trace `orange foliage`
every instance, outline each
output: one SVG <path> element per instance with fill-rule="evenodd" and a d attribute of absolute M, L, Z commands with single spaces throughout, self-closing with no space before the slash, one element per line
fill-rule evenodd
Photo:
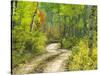
<path fill-rule="evenodd" d="M 40 19 L 40 24 L 43 24 L 45 20 L 45 15 L 44 11 L 40 10 L 39 11 L 38 15 Z"/>

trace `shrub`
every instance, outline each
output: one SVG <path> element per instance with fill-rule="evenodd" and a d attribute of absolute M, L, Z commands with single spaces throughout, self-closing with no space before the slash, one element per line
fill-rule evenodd
<path fill-rule="evenodd" d="M 18 28 L 16 27 L 12 32 L 12 62 L 13 62 L 12 66 L 15 67 L 19 65 L 20 63 L 24 63 L 28 61 L 28 59 L 29 59 L 38 54 L 40 54 L 46 51 L 45 50 L 44 47 L 45 49 L 46 40 L 47 40 L 44 34 L 40 32 L 36 31 L 32 32 L 24 31 L 24 29 L 20 27 Z"/>
<path fill-rule="evenodd" d="M 72 55 L 70 57 L 68 64 L 67 63 L 68 70 L 72 70 L 70 71 L 75 70 L 90 70 L 98 68 L 97 67 L 97 50 L 95 46 L 93 49 L 93 53 L 91 57 L 88 56 L 88 48 L 89 50 L 88 46 L 88 42 L 85 38 L 84 40 L 81 40 L 78 46 L 73 47 L 72 50 Z"/>
<path fill-rule="evenodd" d="M 63 38 L 62 40 L 62 44 L 63 48 L 70 49 L 77 44 L 78 41 L 75 41 L 78 39 L 74 37 L 69 37 L 67 38 Z"/>

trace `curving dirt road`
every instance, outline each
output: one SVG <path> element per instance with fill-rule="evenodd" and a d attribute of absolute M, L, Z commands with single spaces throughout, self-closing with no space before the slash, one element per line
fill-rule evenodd
<path fill-rule="evenodd" d="M 44 72 L 60 72 L 64 71 L 65 68 L 64 64 L 66 59 L 66 61 L 67 61 L 69 54 L 70 53 L 65 52 L 61 54 L 56 58 L 56 59 L 52 61 L 47 63 L 45 68 L 44 69 L 43 73 Z"/>
<path fill-rule="evenodd" d="M 26 64 L 22 66 L 22 65 L 16 70 L 14 71 L 14 75 L 16 75 L 17 73 L 17 75 L 29 73 L 42 73 L 46 72 L 44 73 L 49 72 L 58 72 L 65 71 L 65 63 L 68 59 L 71 54 L 71 51 L 64 49 L 60 49 L 60 44 L 58 43 L 54 43 L 50 44 L 46 47 L 47 53 L 42 55 L 38 56 L 31 61 L 31 62 Z"/>

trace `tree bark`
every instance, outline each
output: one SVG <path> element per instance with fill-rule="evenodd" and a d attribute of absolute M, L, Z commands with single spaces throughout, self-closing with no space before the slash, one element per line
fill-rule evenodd
<path fill-rule="evenodd" d="M 15 14 L 17 6 L 17 2 L 18 1 L 14 0 L 12 1 L 11 2 L 11 28 L 14 28 L 15 22 L 13 21 L 13 17 Z"/>
<path fill-rule="evenodd" d="M 93 32 L 94 20 L 94 13 L 93 9 L 94 7 L 93 6 L 89 6 L 89 13 L 90 11 L 89 20 L 89 53 L 88 53 L 91 58 L 93 51 Z"/>
<path fill-rule="evenodd" d="M 37 1 L 37 6 L 34 13 L 32 14 L 34 14 L 32 18 L 32 21 L 30 25 L 30 32 L 32 32 L 34 24 L 34 17 L 36 16 L 38 7 L 38 3 Z"/>
<path fill-rule="evenodd" d="M 83 16 L 84 27 L 83 30 L 83 35 L 87 35 L 87 14 L 86 14 L 88 10 L 88 8 L 87 10 L 88 6 L 85 6 L 84 11 L 82 16 Z"/>

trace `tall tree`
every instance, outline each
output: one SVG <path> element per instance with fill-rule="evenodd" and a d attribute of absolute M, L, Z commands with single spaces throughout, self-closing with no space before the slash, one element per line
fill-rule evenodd
<path fill-rule="evenodd" d="M 32 18 L 32 21 L 30 25 L 30 32 L 32 32 L 34 24 L 34 19 L 37 13 L 38 7 L 38 3 L 37 1 L 37 5 L 34 13 L 32 14 L 34 14 Z"/>
<path fill-rule="evenodd" d="M 15 14 L 17 6 L 18 1 L 16 0 L 12 0 L 11 3 L 11 18 L 12 24 L 11 22 L 12 26 L 11 24 L 12 28 L 13 28 L 15 24 L 14 20 L 13 22 L 13 17 Z"/>
<path fill-rule="evenodd" d="M 94 8 L 96 7 L 92 6 L 89 6 L 89 13 L 90 11 L 89 20 L 89 55 L 91 58 L 93 51 L 93 36 L 94 24 L 94 17 L 95 13 L 93 12 L 95 12 Z"/>

